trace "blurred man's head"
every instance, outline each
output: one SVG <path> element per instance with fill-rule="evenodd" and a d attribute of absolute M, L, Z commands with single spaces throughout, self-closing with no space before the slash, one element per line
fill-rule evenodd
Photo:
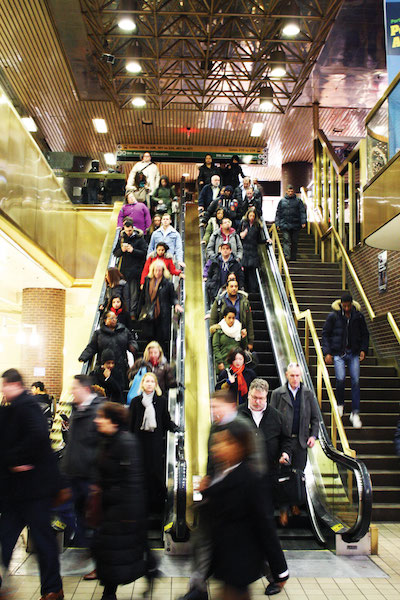
<path fill-rule="evenodd" d="M 341 306 L 345 314 L 348 315 L 350 314 L 353 306 L 353 299 L 351 295 L 352 294 L 346 293 L 342 295 L 341 300 Z"/>
<path fill-rule="evenodd" d="M 213 423 L 220 423 L 227 417 L 232 414 L 236 413 L 237 409 L 236 399 L 229 390 L 219 390 L 214 392 L 211 398 L 211 414 Z"/>
<path fill-rule="evenodd" d="M 243 178 L 243 186 L 245 189 L 249 188 L 250 184 L 251 184 L 251 180 L 250 177 L 247 176 Z"/>
<path fill-rule="evenodd" d="M 232 221 L 229 218 L 225 217 L 222 219 L 221 226 L 224 231 L 229 231 L 232 225 Z"/>
<path fill-rule="evenodd" d="M 19 396 L 24 390 L 24 384 L 22 376 L 17 369 L 12 368 L 5 371 L 2 375 L 2 392 L 5 399 L 8 402 Z"/>
<path fill-rule="evenodd" d="M 286 194 L 287 195 L 290 197 L 296 196 L 295 195 L 295 193 L 293 185 L 289 184 L 287 187 Z"/>
<path fill-rule="evenodd" d="M 78 374 L 80 375 L 75 375 L 72 384 L 71 391 L 73 398 L 73 404 L 79 405 L 87 399 L 93 392 L 92 385 L 93 387 L 93 380 L 90 376 L 82 374 Z"/>
<path fill-rule="evenodd" d="M 227 289 L 228 295 L 232 297 L 236 297 L 238 292 L 238 284 L 237 280 L 234 280 L 232 279 L 228 281 L 227 285 Z"/>

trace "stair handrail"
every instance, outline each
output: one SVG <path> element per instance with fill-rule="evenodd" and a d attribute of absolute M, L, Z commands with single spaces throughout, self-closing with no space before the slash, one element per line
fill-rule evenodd
<path fill-rule="evenodd" d="M 285 280 L 286 293 L 291 298 L 296 325 L 299 321 L 304 319 L 305 323 L 305 353 L 307 364 L 309 363 L 309 338 L 310 334 L 316 351 L 317 361 L 317 397 L 320 408 L 322 403 L 322 382 L 324 382 L 331 408 L 331 440 L 334 447 L 337 448 L 337 434 L 338 432 L 344 454 L 353 457 L 357 456 L 355 450 L 351 449 L 347 437 L 338 409 L 336 398 L 330 381 L 330 377 L 325 362 L 321 346 L 312 315 L 311 310 L 300 311 L 294 290 L 288 267 L 275 223 L 270 227 L 270 233 L 273 245 L 278 251 L 278 265 L 281 273 L 282 267 L 285 274 Z"/>
<path fill-rule="evenodd" d="M 330 236 L 331 240 L 331 254 L 330 258 L 331 262 L 336 262 L 336 257 L 335 242 L 337 245 L 341 256 L 342 288 L 345 289 L 346 285 L 346 266 L 365 307 L 371 321 L 379 319 L 386 318 L 398 343 L 400 344 L 400 330 L 391 312 L 389 311 L 378 316 L 374 311 L 370 303 L 360 280 L 347 252 L 335 227 L 332 225 L 323 232 L 323 218 L 320 209 L 313 206 L 303 186 L 301 189 L 301 197 L 307 208 L 307 212 L 313 214 L 314 218 L 310 222 L 310 227 L 314 224 L 314 235 L 321 245 L 321 262 L 325 262 L 325 244 Z M 316 240 L 316 249 L 318 244 Z"/>

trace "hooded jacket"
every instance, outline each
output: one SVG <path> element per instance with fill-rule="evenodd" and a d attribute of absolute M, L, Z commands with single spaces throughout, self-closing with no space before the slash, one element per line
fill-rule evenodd
<path fill-rule="evenodd" d="M 173 259 L 172 255 L 170 253 L 166 253 L 163 257 L 159 257 L 156 251 L 153 251 L 148 257 L 146 261 L 141 275 L 140 284 L 143 285 L 147 276 L 149 272 L 150 267 L 153 262 L 158 259 L 164 262 L 169 272 L 173 275 L 179 276 L 182 272 L 182 270 L 176 268 Z"/>
<path fill-rule="evenodd" d="M 222 258 L 220 254 L 214 259 L 212 260 L 207 271 L 206 289 L 212 302 L 217 294 L 222 284 L 221 277 L 221 272 Z M 244 274 L 241 266 L 235 258 L 231 255 L 228 260 L 226 266 L 227 275 L 231 273 L 235 273 L 240 288 L 244 286 Z"/>
<path fill-rule="evenodd" d="M 130 217 L 133 221 L 134 227 L 143 231 L 146 232 L 151 225 L 151 217 L 150 212 L 147 206 L 142 202 L 137 202 L 133 204 L 124 204 L 119 213 L 117 226 L 123 229 L 123 221 L 125 217 Z"/>
<path fill-rule="evenodd" d="M 322 347 L 324 355 L 340 355 L 344 353 L 348 344 L 348 338 L 350 343 L 350 349 L 353 354 L 358 354 L 362 351 L 367 355 L 369 344 L 369 332 L 363 315 L 360 311 L 360 307 L 359 303 L 353 300 L 353 305 L 351 311 L 349 320 L 345 317 L 344 312 L 341 307 L 341 302 L 339 298 L 331 304 L 333 310 L 328 316 L 323 327 L 322 336 Z"/>
<path fill-rule="evenodd" d="M 237 260 L 241 261 L 243 256 L 243 247 L 239 236 L 234 228 L 231 228 L 228 235 L 223 234 L 221 227 L 219 229 L 212 233 L 208 242 L 206 252 L 207 259 L 212 259 L 217 257 L 220 245 L 224 242 L 228 242 L 231 244 L 232 254 Z"/>
<path fill-rule="evenodd" d="M 169 226 L 165 232 L 162 226 L 159 229 L 155 230 L 151 237 L 149 245 L 147 255 L 147 259 L 156 248 L 158 242 L 165 242 L 168 246 L 170 252 L 172 256 L 176 257 L 177 262 L 183 262 L 183 253 L 182 240 L 180 235 L 174 227 Z"/>
<path fill-rule="evenodd" d="M 296 230 L 301 229 L 302 225 L 305 225 L 307 221 L 305 208 L 301 199 L 296 196 L 290 197 L 286 194 L 279 202 L 276 213 L 275 220 L 275 225 L 282 230 Z"/>
<path fill-rule="evenodd" d="M 134 227 L 132 235 L 129 238 L 124 231 L 121 231 L 118 241 L 113 251 L 114 256 L 123 258 L 122 259 L 120 270 L 129 282 L 134 279 L 139 280 L 142 271 L 146 256 L 147 244 L 144 238 L 142 231 Z M 121 243 L 129 244 L 133 248 L 133 252 L 122 252 Z"/>

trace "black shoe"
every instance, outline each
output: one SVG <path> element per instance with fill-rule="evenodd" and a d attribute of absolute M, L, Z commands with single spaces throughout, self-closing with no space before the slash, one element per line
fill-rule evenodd
<path fill-rule="evenodd" d="M 183 596 L 180 597 L 176 600 L 208 600 L 208 593 L 206 590 L 205 592 L 197 589 L 198 588 L 193 588 Z"/>
<path fill-rule="evenodd" d="M 274 595 L 278 594 L 282 591 L 283 587 L 281 587 L 278 583 L 274 582 L 271 582 L 267 587 L 265 591 L 265 595 Z"/>

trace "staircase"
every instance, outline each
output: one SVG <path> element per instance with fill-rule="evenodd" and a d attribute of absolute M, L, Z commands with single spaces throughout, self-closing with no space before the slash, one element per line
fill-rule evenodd
<path fill-rule="evenodd" d="M 351 397 L 350 378 L 346 376 L 345 409 L 343 421 L 350 447 L 356 451 L 357 457 L 365 463 L 370 473 L 373 486 L 373 510 L 372 517 L 374 521 L 400 521 L 400 460 L 394 453 L 393 439 L 399 414 L 400 382 L 395 368 L 382 365 L 370 346 L 368 355 L 361 365 L 360 376 L 362 429 L 354 429 L 349 420 L 351 408 Z M 322 335 L 322 328 L 326 318 L 331 309 L 331 303 L 340 297 L 342 292 L 340 266 L 334 263 L 321 263 L 319 256 L 314 253 L 314 239 L 302 230 L 299 240 L 297 261 L 288 264 L 295 293 L 300 310 L 310 309 L 321 341 Z M 330 403 L 324 390 L 322 407 L 325 423 L 329 432 L 330 420 Z M 316 356 L 312 342 L 310 345 L 310 371 L 316 389 Z M 335 389 L 334 366 L 327 366 L 334 391 Z M 304 344 L 305 323 L 301 321 L 298 328 L 300 337 Z"/>

